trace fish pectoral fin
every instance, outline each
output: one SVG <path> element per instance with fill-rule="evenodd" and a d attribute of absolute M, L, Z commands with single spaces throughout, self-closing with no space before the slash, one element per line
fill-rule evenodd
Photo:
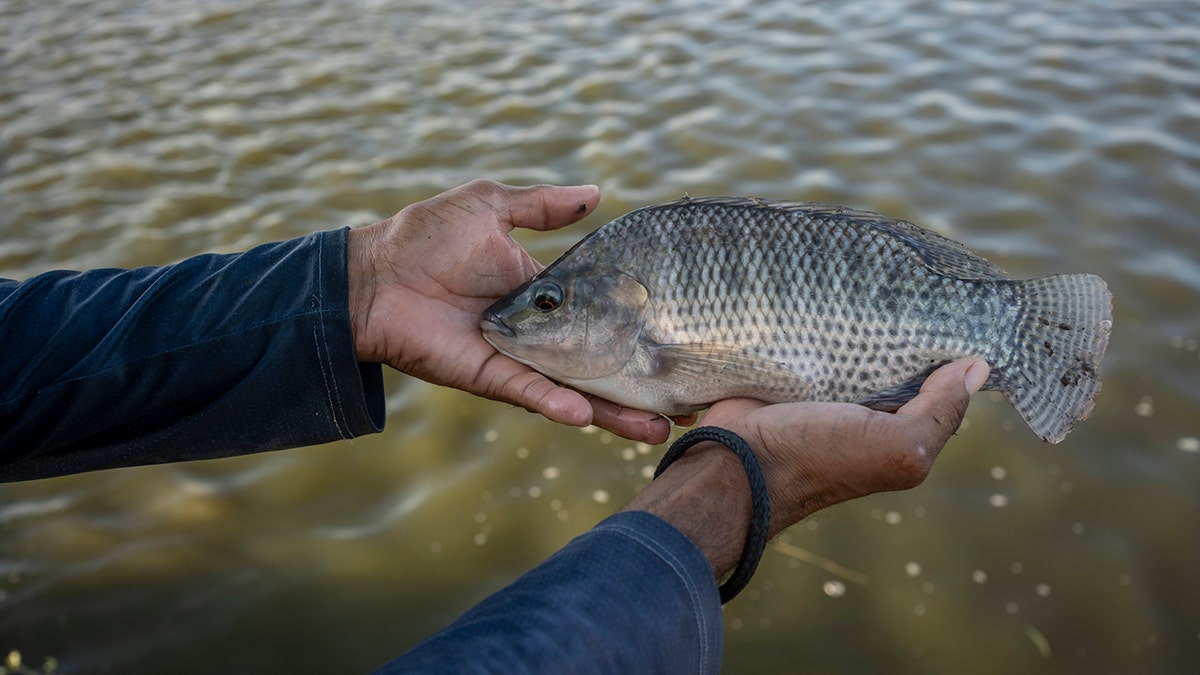
<path fill-rule="evenodd" d="M 678 383 L 690 389 L 721 392 L 721 397 L 748 396 L 778 400 L 795 399 L 802 396 L 807 387 L 798 374 L 776 361 L 746 352 L 739 348 L 721 345 L 699 344 L 660 344 L 648 350 L 652 359 L 651 376 Z"/>

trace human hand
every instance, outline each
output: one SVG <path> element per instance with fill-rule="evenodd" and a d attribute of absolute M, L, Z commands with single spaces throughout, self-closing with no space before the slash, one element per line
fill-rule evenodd
<path fill-rule="evenodd" d="M 478 180 L 412 205 L 388 219 L 349 233 L 350 310 L 358 360 L 383 363 L 435 384 L 453 387 L 484 397 L 513 403 L 558 422 L 576 426 L 595 424 L 626 437 L 654 444 L 667 440 L 671 423 L 657 414 L 633 410 L 553 383 L 538 372 L 498 352 L 481 334 L 479 317 L 484 309 L 534 275 L 542 267 L 508 234 L 516 227 L 548 231 L 573 223 L 596 208 L 600 191 L 594 186 L 563 187 L 541 186 L 519 188 Z"/>
<path fill-rule="evenodd" d="M 730 399 L 711 406 L 701 424 L 729 429 L 741 436 L 753 449 L 763 469 L 771 501 L 770 537 L 824 507 L 872 493 L 913 488 L 926 478 L 938 454 L 961 423 L 972 395 L 983 385 L 990 369 L 980 358 L 958 360 L 935 371 L 924 384 L 919 395 L 893 413 L 875 411 L 859 405 L 839 403 L 787 403 L 770 405 L 750 399 Z M 627 509 L 647 510 L 665 519 L 698 544 L 719 577 L 732 569 L 740 557 L 751 513 L 749 485 L 739 459 L 726 448 L 711 442 L 697 444 L 632 501 Z"/>

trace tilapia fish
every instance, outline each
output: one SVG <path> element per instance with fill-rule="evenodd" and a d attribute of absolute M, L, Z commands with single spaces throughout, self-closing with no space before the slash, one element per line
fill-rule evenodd
<path fill-rule="evenodd" d="M 904 221 L 833 205 L 732 198 L 687 198 L 635 210 L 599 228 L 526 283 L 484 311 L 483 336 L 501 352 L 561 382 L 630 407 L 673 415 L 699 410 L 727 397 L 749 397 L 769 401 L 848 401 L 879 409 L 895 409 L 916 395 L 927 376 L 941 364 L 965 356 L 983 357 L 993 369 L 985 387 L 1001 390 L 1039 438 L 1052 442 L 1061 441 L 1075 422 L 1088 416 L 1100 387 L 1099 368 L 1111 331 L 1111 294 L 1100 277 L 1087 274 L 1054 275 L 1025 281 L 1008 279 L 1003 270 L 954 241 Z"/>

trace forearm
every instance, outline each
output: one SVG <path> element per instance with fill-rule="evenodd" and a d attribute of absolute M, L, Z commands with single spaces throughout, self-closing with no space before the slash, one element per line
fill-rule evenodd
<path fill-rule="evenodd" d="M 521 673 L 544 672 L 601 673 L 659 672 L 718 673 L 721 660 L 722 623 L 715 579 L 692 543 L 669 525 L 646 513 L 621 513 L 601 523 L 508 587 L 489 597 L 444 629 L 385 667 L 383 673 Z"/>
<path fill-rule="evenodd" d="M 5 282 L 0 288 L 0 392 L 0 479 L 16 480 L 120 466 L 222 456 L 325 442 L 377 430 L 383 423 L 379 366 L 359 367 L 354 356 L 347 305 L 345 233 L 327 232 L 230 255 L 204 255 L 162 268 L 48 273 L 21 283 Z"/>

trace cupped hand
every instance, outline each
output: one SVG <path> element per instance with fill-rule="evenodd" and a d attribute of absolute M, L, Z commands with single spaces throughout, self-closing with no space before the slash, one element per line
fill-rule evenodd
<path fill-rule="evenodd" d="M 412 205 L 388 219 L 350 232 L 348 244 L 351 317 L 358 360 L 381 363 L 436 384 L 453 387 L 484 397 L 516 404 L 560 423 L 578 426 L 595 424 L 631 439 L 660 444 L 668 437 L 671 423 L 656 414 L 628 409 L 559 385 L 532 369 L 498 352 L 480 333 L 480 313 L 542 268 L 509 234 L 516 227 L 548 231 L 573 223 L 596 208 L 600 194 L 596 186 L 557 187 L 553 186 L 514 187 L 478 180 Z"/>
<path fill-rule="evenodd" d="M 777 532 L 817 510 L 836 503 L 878 492 L 909 489 L 923 482 L 940 451 L 961 424 L 972 395 L 978 391 L 988 376 L 989 366 L 982 359 L 970 358 L 947 364 L 930 375 L 917 396 L 893 413 L 876 411 L 858 405 L 838 403 L 790 403 L 769 405 L 750 399 L 734 399 L 716 403 L 704 416 L 702 424 L 726 428 L 742 436 L 756 452 L 765 474 L 772 503 L 772 534 Z"/>

